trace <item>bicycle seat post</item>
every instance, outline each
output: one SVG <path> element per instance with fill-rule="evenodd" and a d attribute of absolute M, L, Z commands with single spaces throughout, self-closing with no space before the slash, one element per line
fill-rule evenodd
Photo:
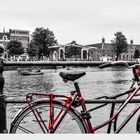
<path fill-rule="evenodd" d="M 79 82 L 74 82 L 74 86 L 76 90 L 77 93 L 80 89 L 78 83 Z"/>

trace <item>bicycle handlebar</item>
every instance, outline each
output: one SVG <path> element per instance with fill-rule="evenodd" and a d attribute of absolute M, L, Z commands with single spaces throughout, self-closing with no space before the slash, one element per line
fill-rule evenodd
<path fill-rule="evenodd" d="M 99 67 L 100 69 L 113 66 L 125 66 L 130 69 L 131 67 L 132 69 L 132 70 L 134 77 L 134 81 L 140 82 L 139 75 L 140 77 L 140 63 L 132 65 L 133 66 L 129 66 L 127 62 L 125 61 L 112 61 L 114 62 L 109 62 L 99 65 Z"/>

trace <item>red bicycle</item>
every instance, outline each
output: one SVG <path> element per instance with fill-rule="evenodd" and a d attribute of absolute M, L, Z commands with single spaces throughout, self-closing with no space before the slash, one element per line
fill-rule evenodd
<path fill-rule="evenodd" d="M 140 64 L 136 64 L 129 67 L 131 68 L 134 76 L 132 84 L 129 90 L 123 93 L 118 94 L 114 96 L 108 97 L 107 96 L 99 97 L 98 100 L 102 98 L 109 99 L 116 99 L 121 96 L 127 95 L 125 102 L 121 103 L 118 108 L 116 112 L 114 112 L 114 106 L 112 106 L 111 114 L 109 119 L 99 125 L 95 126 L 90 122 L 92 117 L 90 113 L 91 112 L 104 106 L 109 103 L 104 103 L 88 110 L 87 108 L 84 97 L 83 97 L 78 84 L 76 80 L 85 75 L 85 72 L 76 72 L 72 73 L 60 72 L 59 76 L 60 75 L 65 82 L 72 81 L 74 85 L 75 89 L 71 91 L 69 97 L 62 94 L 58 95 L 53 93 L 29 93 L 26 98 L 28 103 L 28 105 L 18 112 L 11 124 L 10 133 L 95 133 L 99 129 L 103 127 L 108 125 L 107 133 L 111 133 L 112 122 L 114 124 L 113 131 L 115 133 L 119 133 L 136 113 L 140 108 L 140 104 L 134 108 L 132 112 L 128 116 L 118 127 L 117 124 L 117 120 L 119 115 L 127 105 L 130 100 L 134 97 L 139 96 L 140 87 L 139 72 Z M 99 68 L 103 68 L 111 66 L 125 64 L 128 68 L 128 65 L 126 62 L 117 61 L 113 62 L 110 62 L 99 66 Z M 137 131 L 140 131 L 140 116 L 137 122 Z"/>

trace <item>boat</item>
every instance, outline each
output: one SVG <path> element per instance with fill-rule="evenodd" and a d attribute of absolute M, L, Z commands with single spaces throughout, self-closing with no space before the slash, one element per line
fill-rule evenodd
<path fill-rule="evenodd" d="M 36 70 L 25 69 L 21 70 L 23 69 L 18 69 L 18 71 L 22 76 L 35 75 L 43 75 L 45 73 L 43 72 L 42 71 L 38 69 Z"/>

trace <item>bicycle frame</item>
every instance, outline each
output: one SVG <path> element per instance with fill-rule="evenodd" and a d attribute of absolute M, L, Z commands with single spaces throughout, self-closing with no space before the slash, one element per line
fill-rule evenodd
<path fill-rule="evenodd" d="M 114 111 L 115 104 L 112 105 L 112 108 L 110 118 L 106 121 L 94 127 L 90 120 L 91 118 L 90 114 L 88 113 L 92 111 L 92 109 L 88 110 L 87 110 L 85 101 L 82 95 L 79 87 L 78 82 L 74 82 L 74 86 L 76 90 L 77 91 L 73 91 L 69 92 L 71 93 L 69 97 L 68 96 L 52 94 L 35 93 L 31 93 L 27 95 L 27 101 L 29 106 L 31 107 L 32 111 L 36 118 L 40 126 L 44 133 L 45 133 L 44 126 L 46 130 L 46 131 L 50 133 L 54 133 L 57 128 L 60 124 L 70 108 L 73 107 L 75 102 L 78 102 L 78 106 L 81 106 L 82 110 L 81 109 L 81 113 L 75 108 L 76 112 L 79 112 L 79 113 L 85 122 L 86 125 L 89 133 L 95 133 L 95 131 L 107 125 L 109 125 L 108 129 L 108 133 L 110 133 L 111 125 L 111 124 L 118 116 L 126 106 L 131 99 L 135 96 L 139 96 L 137 95 L 140 90 L 139 78 L 136 72 L 136 67 L 132 67 L 134 76 L 138 84 L 138 85 L 130 95 L 126 98 L 125 102 L 121 104 L 115 114 Z M 33 96 L 44 96 L 48 98 L 49 99 L 44 101 L 48 101 L 50 104 L 50 112 L 48 128 L 39 123 L 38 119 L 39 113 L 35 110 L 32 109 Z M 119 133 L 140 108 L 140 103 L 136 108 L 135 107 L 126 118 L 117 128 L 117 130 L 115 127 L 114 133 Z M 67 109 L 64 111 L 62 108 L 58 115 L 54 117 L 53 112 L 53 103 L 55 100 L 58 101 L 63 102 L 63 104 Z M 64 113 L 61 115 L 62 111 Z"/>
<path fill-rule="evenodd" d="M 40 127 L 44 133 L 46 132 L 49 133 L 47 132 L 51 133 L 54 133 L 57 128 L 62 121 L 65 116 L 67 113 L 67 112 L 71 107 L 77 96 L 73 96 L 73 94 L 71 91 L 71 96 L 69 97 L 62 95 L 51 94 L 37 93 L 29 93 L 26 97 L 27 102 L 31 109 Z M 45 102 L 49 102 L 50 106 L 49 122 L 48 127 L 49 128 L 47 128 L 42 119 L 40 115 L 36 109 L 35 111 L 32 107 L 33 101 L 33 97 L 36 96 L 34 97 L 39 96 L 43 97 L 41 96 L 47 97 L 48 100 L 42 100 L 42 99 L 38 101 Z M 57 115 L 57 116 L 54 117 L 53 112 L 53 103 L 56 99 L 60 101 L 59 103 L 62 103 L 63 100 L 64 106 L 68 108 L 64 111 L 62 116 L 60 117 L 61 113 L 62 115 L 63 107 L 61 110 Z M 39 120 L 40 118 L 41 122 Z M 57 123 L 55 122 L 58 121 Z"/>

